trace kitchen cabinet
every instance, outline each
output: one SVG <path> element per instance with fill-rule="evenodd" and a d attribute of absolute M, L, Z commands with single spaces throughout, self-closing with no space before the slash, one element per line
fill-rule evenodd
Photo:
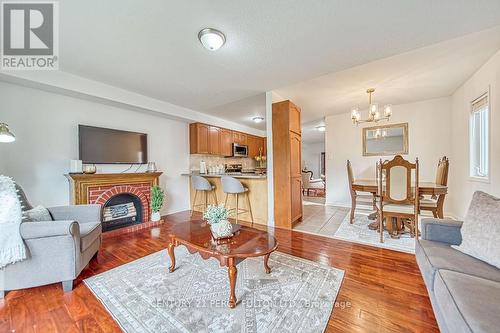
<path fill-rule="evenodd" d="M 289 130 L 299 135 L 301 135 L 301 119 L 300 110 L 297 106 L 292 103 L 290 103 L 289 108 Z"/>
<path fill-rule="evenodd" d="M 190 131 L 189 135 L 190 139 L 190 154 L 207 154 L 227 157 L 232 156 L 233 150 L 233 142 L 242 145 L 248 145 L 249 154 L 248 157 L 253 158 L 259 155 L 259 149 L 262 148 L 263 154 L 265 156 L 266 146 L 266 138 L 214 126 L 201 123 L 192 123 L 190 126 Z"/>
<path fill-rule="evenodd" d="M 251 135 L 247 135 L 248 155 L 249 158 L 254 158 L 259 155 L 261 150 L 262 150 L 262 155 L 265 155 L 264 146 L 264 138 L 262 137 L 255 136 Z"/>
<path fill-rule="evenodd" d="M 190 124 L 190 154 L 209 154 L 209 125 L 198 123 Z"/>
<path fill-rule="evenodd" d="M 233 131 L 233 143 L 234 143 L 242 145 L 247 145 L 247 134 L 239 132 Z"/>
<path fill-rule="evenodd" d="M 301 136 L 293 132 L 290 132 L 290 177 L 297 177 L 301 178 L 302 169 L 301 166 Z"/>
<path fill-rule="evenodd" d="M 227 157 L 232 156 L 233 132 L 229 130 L 225 129 L 221 129 L 220 152 L 221 155 Z"/>
<path fill-rule="evenodd" d="M 272 104 L 273 147 L 274 195 L 274 212 L 275 226 L 282 228 L 291 229 L 294 223 L 298 221 L 302 218 L 302 193 L 301 160 L 301 119 L 300 108 L 288 100 Z"/>
<path fill-rule="evenodd" d="M 292 177 L 291 180 L 291 221 L 295 221 L 299 220 L 302 216 L 302 178 L 300 177 Z"/>
<path fill-rule="evenodd" d="M 221 155 L 221 129 L 217 127 L 213 126 L 209 126 L 209 154 L 217 155 Z"/>

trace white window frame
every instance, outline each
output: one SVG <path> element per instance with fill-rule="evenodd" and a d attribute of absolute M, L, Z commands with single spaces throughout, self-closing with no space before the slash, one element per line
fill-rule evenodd
<path fill-rule="evenodd" d="M 488 90 L 470 103 L 469 112 L 469 135 L 468 139 L 469 151 L 468 168 L 469 180 L 487 183 L 490 183 L 491 171 L 491 106 L 489 88 Z M 486 122 L 487 120 L 486 128 L 487 126 L 486 141 L 486 157 L 487 175 L 484 177 L 476 176 L 472 174 L 472 151 L 473 147 L 472 136 L 473 110 L 472 108 L 474 103 L 485 97 L 487 98 L 487 115 Z"/>

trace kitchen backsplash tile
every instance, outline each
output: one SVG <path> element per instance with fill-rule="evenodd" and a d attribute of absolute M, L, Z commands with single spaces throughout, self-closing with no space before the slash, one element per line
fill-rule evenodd
<path fill-rule="evenodd" d="M 194 154 L 190 154 L 190 169 L 191 171 L 195 170 L 199 170 L 200 165 L 200 161 L 204 161 L 206 163 L 207 167 L 214 166 L 221 164 L 223 165 L 228 164 L 242 164 L 242 169 L 254 169 L 257 165 L 257 161 L 251 158 L 228 158 L 217 156 L 212 155 Z"/>

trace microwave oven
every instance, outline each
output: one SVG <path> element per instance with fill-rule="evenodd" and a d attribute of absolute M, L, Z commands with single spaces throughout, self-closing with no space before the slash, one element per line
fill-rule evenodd
<path fill-rule="evenodd" d="M 233 144 L 233 152 L 232 156 L 235 157 L 248 157 L 248 146 L 246 145 L 242 145 L 234 143 Z"/>

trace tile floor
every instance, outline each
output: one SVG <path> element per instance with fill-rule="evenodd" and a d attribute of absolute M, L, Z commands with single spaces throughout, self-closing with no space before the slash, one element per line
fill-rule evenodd
<path fill-rule="evenodd" d="M 415 248 L 414 239 L 406 235 L 398 239 L 392 239 L 386 231 L 385 239 L 384 243 L 380 243 L 379 234 L 375 231 L 369 229 L 368 224 L 372 222 L 367 217 L 371 210 L 358 207 L 354 224 L 348 224 L 348 215 L 350 212 L 350 208 L 334 206 L 326 206 L 324 198 L 303 196 L 303 220 L 295 225 L 294 230 L 327 237 L 345 240 L 352 242 L 378 247 L 386 248 L 398 251 L 413 253 Z"/>
<path fill-rule="evenodd" d="M 315 197 L 308 197 L 304 196 L 303 203 L 303 219 L 294 228 L 294 230 L 317 234 L 332 237 L 338 229 L 340 225 L 349 212 L 349 208 L 332 206 L 324 206 L 325 198 Z"/>

